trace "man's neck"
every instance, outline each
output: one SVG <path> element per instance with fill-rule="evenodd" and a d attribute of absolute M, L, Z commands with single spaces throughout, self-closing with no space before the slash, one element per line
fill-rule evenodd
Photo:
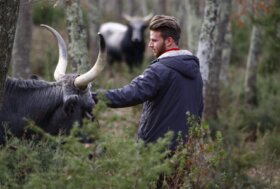
<path fill-rule="evenodd" d="M 175 48 L 170 48 L 166 50 L 161 54 L 163 54 L 170 51 L 176 51 L 181 49 L 177 47 L 173 47 Z"/>

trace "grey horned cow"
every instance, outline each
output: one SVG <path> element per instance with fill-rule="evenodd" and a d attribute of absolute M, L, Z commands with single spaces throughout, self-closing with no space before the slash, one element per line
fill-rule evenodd
<path fill-rule="evenodd" d="M 92 110 L 95 104 L 90 89 L 91 83 L 98 75 L 104 67 L 106 55 L 105 52 L 105 42 L 103 37 L 100 33 L 100 48 L 98 57 L 94 66 L 87 72 L 81 75 L 75 74 L 66 74 L 67 62 L 67 50 L 65 42 L 59 33 L 54 29 L 46 25 L 41 25 L 50 31 L 57 39 L 59 50 L 59 59 L 54 74 L 55 82 L 49 82 L 37 79 L 30 79 L 24 80 L 8 77 L 5 84 L 4 97 L 2 108 L 0 110 L 0 144 L 4 144 L 5 142 L 7 131 L 8 131 L 17 137 L 25 137 L 30 138 L 32 135 L 32 131 L 26 129 L 26 125 L 30 119 L 38 126 L 48 133 L 53 135 L 62 134 L 68 134 L 75 121 L 81 125 L 83 118 L 93 119 Z"/>

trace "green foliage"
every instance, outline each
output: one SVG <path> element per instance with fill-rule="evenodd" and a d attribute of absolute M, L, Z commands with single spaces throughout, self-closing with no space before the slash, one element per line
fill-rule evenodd
<path fill-rule="evenodd" d="M 64 17 L 64 11 L 62 7 L 54 7 L 54 5 L 52 2 L 48 1 L 37 1 L 37 2 L 33 4 L 33 14 L 32 12 L 33 19 L 33 23 L 37 25 L 43 24 L 54 25 L 59 25 L 64 22 L 65 18 Z"/>
<path fill-rule="evenodd" d="M 270 11 L 267 15 L 260 18 L 259 23 L 263 28 L 264 29 L 264 33 L 263 50 L 263 58 L 262 62 L 260 66 L 260 72 L 264 75 L 268 75 L 275 72 L 280 69 L 279 68 L 279 64 L 280 58 L 279 60 L 280 44 L 280 3 L 276 0 L 273 6 L 272 6 Z"/>
<path fill-rule="evenodd" d="M 245 65 L 247 56 L 249 51 L 250 39 L 251 32 L 252 28 L 252 24 L 257 24 L 263 32 L 262 47 L 261 46 L 262 52 L 261 51 L 259 70 L 262 75 L 268 75 L 275 72 L 279 70 L 279 63 L 280 41 L 280 34 L 279 30 L 280 22 L 280 5 L 278 1 L 274 1 L 273 3 L 269 2 L 273 5 L 268 6 L 266 10 L 261 10 L 260 6 L 256 9 L 260 8 L 260 12 L 258 17 L 254 18 L 251 16 L 243 17 L 232 23 L 232 32 L 233 36 L 232 47 L 232 51 L 231 62 L 234 64 Z M 261 3 L 258 4 L 261 6 Z"/>
<path fill-rule="evenodd" d="M 85 121 L 85 127 L 81 129 L 77 126 L 74 127 L 70 136 L 63 136 L 53 137 L 45 134 L 39 142 L 21 140 L 13 138 L 8 141 L 7 145 L 2 147 L 0 153 L 0 158 L 1 162 L 0 169 L 0 178 L 1 188 L 98 188 L 118 188 L 122 189 L 139 188 L 153 188 L 160 174 L 165 172 L 166 178 L 175 178 L 170 181 L 164 183 L 166 187 L 171 188 L 177 184 L 182 188 L 214 188 L 211 186 L 223 186 L 225 179 L 225 173 L 219 170 L 220 165 L 226 154 L 223 148 L 223 139 L 220 133 L 217 134 L 217 140 L 213 141 L 208 137 L 209 133 L 209 129 L 207 125 L 201 125 L 196 122 L 192 122 L 193 126 L 191 129 L 188 143 L 181 146 L 171 158 L 167 158 L 170 152 L 167 147 L 172 137 L 172 133 L 167 133 L 166 137 L 162 138 L 155 144 L 145 144 L 141 141 L 136 142 L 132 133 L 136 132 L 134 127 L 124 128 L 124 135 L 117 136 L 111 132 L 105 132 L 108 128 Z M 75 136 L 79 132 L 87 133 L 94 138 L 94 143 L 86 146 L 78 142 Z"/>
<path fill-rule="evenodd" d="M 54 137 L 44 134 L 38 130 L 43 136 L 42 140 L 38 142 L 20 140 L 13 138 L 1 149 L 0 154 L 0 177 L 1 188 L 101 188 L 154 188 L 160 174 L 164 172 L 163 188 L 188 188 L 192 189 L 203 188 L 263 188 L 270 185 L 267 181 L 255 179 L 248 174 L 257 164 L 263 166 L 263 158 L 268 162 L 272 160 L 277 167 L 277 156 L 279 156 L 279 141 L 277 136 L 264 138 L 264 148 L 257 150 L 251 150 L 235 147 L 224 138 L 222 133 L 217 128 L 214 141 L 211 137 L 211 133 L 208 124 L 201 124 L 190 115 L 188 121 L 191 126 L 189 132 L 188 143 L 180 145 L 176 152 L 170 157 L 170 152 L 167 148 L 173 133 L 168 134 L 156 144 L 145 145 L 142 141 L 136 142 L 134 136 L 136 132 L 136 127 L 122 127 L 123 133 L 112 132 L 112 122 L 120 121 L 119 117 L 108 119 L 100 124 L 85 121 L 83 129 L 75 126 L 69 136 L 62 136 Z M 76 137 L 77 133 L 85 133 L 93 138 L 94 143 L 89 145 L 80 144 Z M 101 96 L 95 110 L 95 114 L 98 120 L 106 108 Z M 230 127 L 236 123 L 226 125 Z M 223 133 L 229 132 L 223 129 Z"/>
<path fill-rule="evenodd" d="M 92 135 L 96 142 L 87 148 L 74 137 L 79 130 L 77 126 L 74 128 L 71 135 L 67 137 L 63 136 L 57 137 L 55 141 L 50 139 L 47 134 L 43 140 L 36 144 L 31 141 L 21 141 L 15 138 L 10 140 L 6 146 L 1 148 L 0 155 L 1 165 L 0 167 L 1 171 L 0 178 L 1 188 L 123 188 L 145 188 L 153 183 L 157 179 L 157 175 L 162 172 L 170 172 L 170 167 L 165 157 L 165 147 L 170 140 L 170 136 L 159 141 L 158 145 L 146 145 L 142 142 L 136 142 L 133 137 L 116 137 L 111 134 L 106 133 L 102 133 L 101 129 L 91 123 L 84 123 L 87 125 L 82 131 Z M 126 134 L 132 132 L 127 130 Z"/>
<path fill-rule="evenodd" d="M 248 106 L 244 101 L 241 94 L 242 82 L 239 77 L 235 77 L 230 86 L 222 90 L 223 99 L 219 113 L 218 119 L 210 122 L 209 123 L 213 136 L 214 132 L 221 131 L 224 137 L 225 150 L 229 154 L 222 164 L 223 169 L 227 170 L 226 180 L 227 179 L 232 182 L 233 187 L 227 187 L 230 188 L 277 188 L 280 179 L 278 171 L 279 169 L 279 156 L 278 152 L 279 140 L 276 139 L 279 134 L 279 129 L 280 121 L 279 117 L 280 111 L 280 99 L 279 92 L 280 88 L 278 82 L 280 74 L 275 74 L 265 75 L 267 76 L 258 75 L 257 80 L 258 93 L 257 95 L 259 104 L 256 106 Z M 234 72 L 234 77 L 238 74 Z M 235 70 L 237 68 L 233 67 L 231 68 Z M 238 68 L 239 73 L 240 68 Z"/>
<path fill-rule="evenodd" d="M 49 81 L 53 81 L 54 80 L 53 75 L 58 59 L 58 50 L 52 45 L 47 44 L 46 46 L 45 44 L 45 48 L 39 57 L 36 54 L 36 59 L 34 64 L 32 65 L 34 72 L 43 78 Z M 53 36 L 49 36 L 47 37 L 51 37 Z M 34 51 L 33 53 L 35 53 Z"/>
<path fill-rule="evenodd" d="M 61 164 L 60 159 L 56 161 L 52 159 L 53 154 L 57 154 L 58 150 L 51 147 L 51 144 L 45 141 L 40 142 L 35 144 L 31 141 L 21 141 L 15 138 L 11 140 L 6 146 L 1 148 L 0 155 L 1 164 L 0 169 L 1 169 L 0 178 L 1 188 L 22 188 L 22 185 L 26 184 L 26 183 L 32 175 L 37 172 L 44 172 L 45 170 L 49 170 L 55 168 L 55 164 Z"/>
<path fill-rule="evenodd" d="M 275 129 L 279 130 L 280 120 L 279 116 L 280 112 L 280 99 L 279 92 L 280 90 L 278 82 L 277 82 L 279 78 L 278 74 L 273 74 L 275 75 L 265 76 L 266 77 L 259 76 L 258 81 L 258 95 L 257 93 L 259 103 L 257 107 L 251 107 L 244 104 L 238 108 L 240 117 L 236 124 L 239 128 L 243 129 L 246 131 L 259 130 L 262 134 L 266 131 L 271 131 Z"/>
<path fill-rule="evenodd" d="M 280 161 L 279 159 L 280 155 L 280 142 L 279 133 L 277 132 L 272 132 L 272 134 L 265 137 L 264 143 L 264 147 L 265 153 L 262 154 L 270 154 L 272 158 L 274 158 L 275 161 L 270 161 L 272 162 L 270 163 L 275 162 L 279 165 Z"/>
<path fill-rule="evenodd" d="M 251 29 L 250 22 L 247 20 L 244 25 L 240 25 L 234 22 L 232 24 L 232 46 L 231 61 L 233 64 L 237 64 L 238 66 L 242 66 L 246 64 L 246 60 L 249 50 L 250 39 Z"/>
<path fill-rule="evenodd" d="M 256 154 L 271 154 L 276 156 L 268 156 L 275 159 L 279 154 L 279 141 L 276 134 L 271 138 L 266 138 L 264 148 L 266 152 L 258 150 L 252 151 L 247 151 L 241 148 L 234 148 L 234 150 L 227 150 L 222 133 L 217 131 L 215 135 L 215 141 L 210 137 L 211 133 L 207 124 L 202 124 L 190 117 L 189 121 L 191 125 L 189 132 L 188 142 L 185 144 L 181 144 L 175 153 L 169 158 L 170 151 L 166 148 L 172 136 L 172 133 L 168 133 L 165 138 L 159 140 L 158 144 L 151 144 L 145 145 L 142 141 L 136 142 L 134 138 L 136 131 L 136 127 L 122 127 L 123 133 L 117 135 L 109 130 L 113 129 L 110 122 L 114 122 L 114 119 L 109 119 L 100 124 L 85 121 L 83 129 L 75 126 L 69 136 L 62 136 L 54 137 L 43 134 L 43 138 L 38 142 L 20 140 L 13 138 L 0 150 L 0 161 L 3 162 L 0 166 L 0 178 L 1 188 L 98 188 L 154 188 L 159 175 L 164 172 L 165 178 L 163 184 L 165 188 L 190 188 L 194 189 L 199 188 L 262 188 L 268 186 L 261 181 L 252 179 L 245 173 L 249 170 L 263 158 L 268 158 L 266 155 L 260 156 Z M 86 133 L 93 138 L 94 143 L 86 146 L 77 141 L 76 133 Z M 106 109 L 101 100 L 97 107 L 97 111 L 103 111 Z M 97 118 L 101 115 L 98 113 Z"/>
<path fill-rule="evenodd" d="M 223 148 L 223 138 L 220 132 L 217 133 L 215 141 L 212 141 L 209 134 L 209 129 L 208 125 L 203 124 L 201 125 L 196 122 L 190 129 L 189 137 L 188 138 L 188 142 L 179 148 L 179 149 L 172 158 L 171 161 L 174 162 L 176 169 L 175 173 L 172 177 L 172 183 L 170 188 L 175 188 L 179 186 L 182 188 L 223 188 L 226 183 L 226 172 L 221 169 L 221 164 L 226 157 L 226 153 Z"/>

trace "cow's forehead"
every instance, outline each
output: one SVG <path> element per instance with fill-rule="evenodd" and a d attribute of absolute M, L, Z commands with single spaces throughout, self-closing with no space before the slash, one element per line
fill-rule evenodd
<path fill-rule="evenodd" d="M 81 95 L 87 93 L 89 93 L 90 87 L 91 89 L 91 84 L 89 84 L 87 88 L 82 90 L 78 88 L 74 85 L 74 82 L 78 75 L 79 74 L 65 74 L 58 82 L 59 84 L 63 86 L 63 94 L 66 95 L 70 95 L 74 94 Z"/>
<path fill-rule="evenodd" d="M 141 19 L 133 19 L 130 23 L 131 26 L 136 29 L 143 27 L 145 24 L 146 26 L 146 22 L 145 22 Z"/>

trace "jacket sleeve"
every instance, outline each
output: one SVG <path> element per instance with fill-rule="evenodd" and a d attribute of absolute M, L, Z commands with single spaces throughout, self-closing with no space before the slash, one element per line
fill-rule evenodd
<path fill-rule="evenodd" d="M 152 66 L 149 66 L 143 73 L 131 81 L 131 83 L 121 88 L 109 90 L 105 94 L 108 100 L 107 105 L 110 107 L 114 108 L 127 107 L 139 104 L 144 102 L 154 97 L 157 93 L 160 88 L 160 78 L 156 70 L 156 67 Z"/>

